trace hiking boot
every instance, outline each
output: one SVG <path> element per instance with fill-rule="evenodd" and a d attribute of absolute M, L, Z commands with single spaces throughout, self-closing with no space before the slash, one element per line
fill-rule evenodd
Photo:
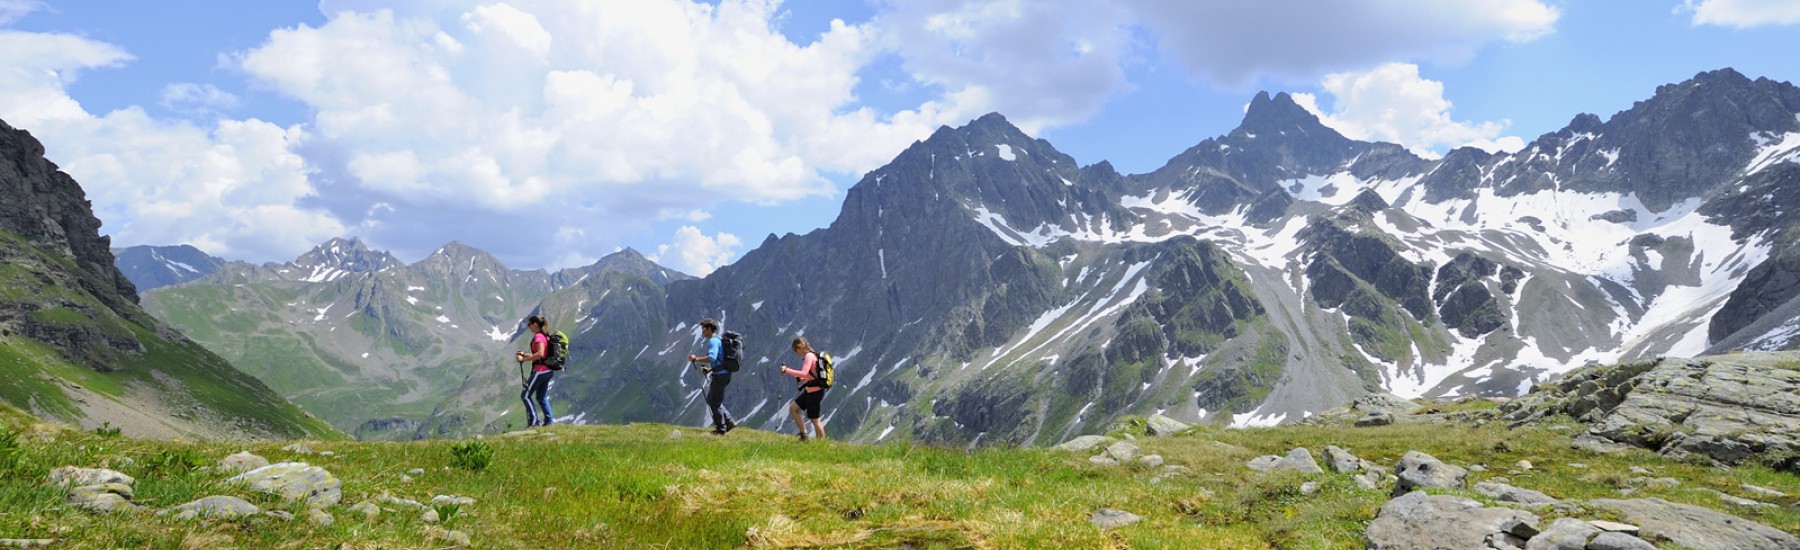
<path fill-rule="evenodd" d="M 736 422 L 728 421 L 723 428 L 723 432 L 728 432 L 734 429 L 739 425 Z"/>
<path fill-rule="evenodd" d="M 808 440 L 808 435 L 805 433 L 799 433 L 798 436 L 798 441 L 803 443 Z"/>
<path fill-rule="evenodd" d="M 716 427 L 708 433 L 715 435 L 723 435 L 728 431 L 724 428 L 720 427 Z"/>

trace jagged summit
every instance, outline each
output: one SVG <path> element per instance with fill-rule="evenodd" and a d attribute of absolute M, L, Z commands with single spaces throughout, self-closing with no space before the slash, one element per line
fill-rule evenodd
<path fill-rule="evenodd" d="M 300 279 L 311 282 L 330 282 L 354 273 L 366 273 L 403 265 L 400 261 L 385 251 L 372 251 L 357 237 L 330 239 L 292 261 L 291 266 L 307 273 Z"/>

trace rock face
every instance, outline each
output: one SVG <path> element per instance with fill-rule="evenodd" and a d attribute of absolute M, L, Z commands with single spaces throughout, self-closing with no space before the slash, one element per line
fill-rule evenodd
<path fill-rule="evenodd" d="M 1395 466 L 1395 474 L 1398 478 L 1394 494 L 1404 494 L 1418 488 L 1460 488 L 1464 486 L 1467 474 L 1465 469 L 1447 464 L 1429 455 L 1415 451 L 1408 451 Z"/>
<path fill-rule="evenodd" d="M 271 465 L 231 477 L 227 482 L 247 485 L 251 490 L 277 495 L 289 500 L 302 500 L 314 506 L 336 505 L 341 499 L 341 482 L 325 469 L 303 463 L 290 462 Z"/>
<path fill-rule="evenodd" d="M 1582 368 L 1544 385 L 1538 391 L 1500 407 L 1502 418 L 1517 426 L 1556 414 L 1566 414 L 1591 425 L 1584 437 L 1651 449 L 1670 456 L 1702 455 L 1730 465 L 1763 453 L 1800 452 L 1800 370 L 1770 366 L 1787 355 L 1731 356 L 1694 359 L 1664 359 Z"/>
<path fill-rule="evenodd" d="M 1616 511 L 1629 521 L 1638 525 L 1646 535 L 1665 539 L 1688 548 L 1727 548 L 1743 550 L 1792 550 L 1800 547 L 1800 538 L 1777 529 L 1741 518 L 1703 508 L 1650 498 L 1626 500 L 1601 499 L 1588 502 L 1590 506 Z"/>
<path fill-rule="evenodd" d="M 1527 512 L 1504 508 L 1488 508 L 1473 500 L 1458 497 L 1412 492 L 1394 499 L 1383 505 L 1375 520 L 1368 526 L 1366 549 L 1373 550 L 1455 549 L 1519 548 L 1539 532 L 1534 526 L 1539 518 Z"/>
<path fill-rule="evenodd" d="M 114 262 L 122 274 L 141 292 L 194 280 L 213 273 L 226 263 L 223 259 L 211 256 L 190 245 L 171 246 L 135 246 L 118 250 Z"/>

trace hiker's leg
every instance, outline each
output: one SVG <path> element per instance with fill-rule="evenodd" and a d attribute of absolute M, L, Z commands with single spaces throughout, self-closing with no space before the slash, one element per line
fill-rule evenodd
<path fill-rule="evenodd" d="M 534 378 L 533 393 L 538 404 L 541 415 L 540 425 L 548 425 L 552 424 L 554 416 L 547 396 L 550 385 L 554 375 L 552 371 L 539 372 Z"/>
<path fill-rule="evenodd" d="M 528 382 L 521 392 L 520 398 L 526 408 L 524 409 L 528 422 L 528 427 L 536 426 L 538 416 L 535 411 L 530 394 L 531 388 Z"/>
<path fill-rule="evenodd" d="M 714 377 L 709 380 L 709 386 L 706 401 L 712 416 L 713 426 L 719 429 L 723 428 L 725 421 L 725 412 L 723 407 L 724 393 L 728 380 L 723 380 L 719 377 Z"/>
<path fill-rule="evenodd" d="M 719 427 L 722 428 L 729 424 L 735 424 L 735 420 L 725 404 L 725 390 L 729 385 L 731 381 L 731 376 L 727 375 L 714 380 L 714 386 L 719 390 L 718 407 L 720 420 Z"/>
<path fill-rule="evenodd" d="M 790 416 L 796 426 L 798 433 L 804 434 L 808 432 L 802 416 L 800 404 L 797 399 L 790 403 Z"/>
<path fill-rule="evenodd" d="M 825 432 L 821 418 L 816 418 L 809 419 L 814 429 L 815 436 L 813 437 L 821 439 L 825 438 Z"/>

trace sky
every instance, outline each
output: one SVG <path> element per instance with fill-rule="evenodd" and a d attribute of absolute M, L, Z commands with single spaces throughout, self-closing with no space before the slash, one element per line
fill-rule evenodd
<path fill-rule="evenodd" d="M 1586 112 L 1607 117 L 1699 72 L 1732 66 L 1752 78 L 1800 79 L 1790 53 L 1800 41 L 1800 0 L 966 0 L 512 0 L 496 2 L 328 0 L 258 2 L 255 10 L 222 0 L 155 2 L 0 0 L 0 119 L 41 139 L 50 158 L 81 183 L 115 246 L 189 244 L 231 260 L 286 261 L 333 237 L 350 236 L 414 262 L 452 240 L 476 246 L 519 269 L 576 267 L 628 246 L 678 270 L 702 276 L 757 246 L 769 234 L 804 233 L 830 224 L 851 185 L 942 125 L 958 126 L 993 111 L 1087 165 L 1108 160 L 1124 173 L 1150 172 L 1189 146 L 1231 131 L 1256 91 L 1290 92 L 1328 125 L 1352 138 L 1395 142 L 1429 158 L 1461 145 L 1510 151 Z"/>

